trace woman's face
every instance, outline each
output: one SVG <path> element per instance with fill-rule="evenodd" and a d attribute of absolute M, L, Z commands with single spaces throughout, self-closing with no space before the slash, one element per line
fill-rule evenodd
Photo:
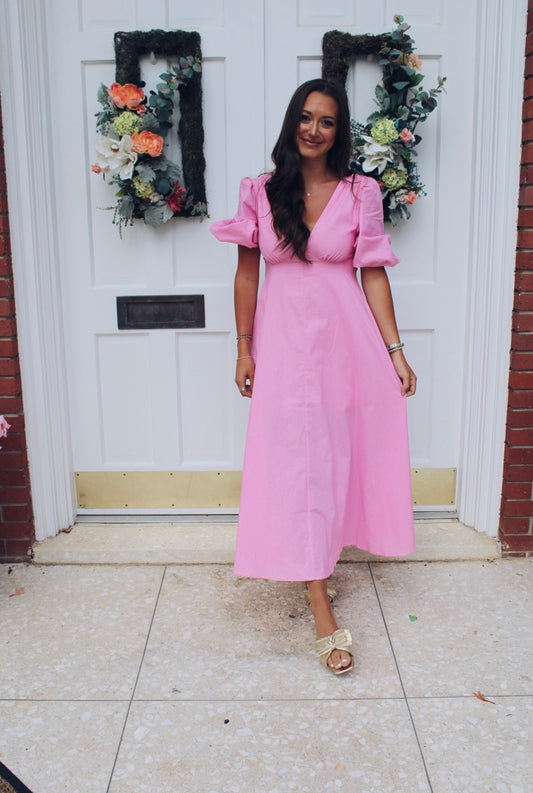
<path fill-rule="evenodd" d="M 312 159 L 325 158 L 327 153 L 335 143 L 337 131 L 338 108 L 336 100 L 328 95 L 315 91 L 309 94 L 305 101 L 296 130 L 295 137 L 297 148 L 302 158 Z"/>

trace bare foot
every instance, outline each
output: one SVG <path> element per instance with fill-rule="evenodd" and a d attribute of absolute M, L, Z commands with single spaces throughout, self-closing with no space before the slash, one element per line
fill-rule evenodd
<path fill-rule="evenodd" d="M 331 602 L 327 592 L 327 580 L 308 581 L 308 585 L 310 600 L 310 607 L 315 621 L 316 633 L 317 638 L 329 636 L 337 630 L 338 626 L 331 606 Z M 349 667 L 352 663 L 352 658 L 350 654 L 343 650 L 333 650 L 328 659 L 328 665 L 334 669 L 339 669 Z"/>

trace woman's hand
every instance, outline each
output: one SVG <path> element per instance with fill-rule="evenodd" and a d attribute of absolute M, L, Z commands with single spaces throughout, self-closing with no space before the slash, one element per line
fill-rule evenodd
<path fill-rule="evenodd" d="M 416 393 L 417 377 L 407 362 L 401 349 L 390 354 L 394 366 L 399 377 L 402 382 L 402 395 L 407 396 L 411 396 Z"/>
<path fill-rule="evenodd" d="M 237 360 L 235 381 L 242 396 L 250 398 L 252 396 L 255 371 L 255 364 L 251 355 L 247 355 Z"/>

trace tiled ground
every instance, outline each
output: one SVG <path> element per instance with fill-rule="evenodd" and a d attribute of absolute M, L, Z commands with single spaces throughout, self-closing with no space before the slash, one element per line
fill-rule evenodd
<path fill-rule="evenodd" d="M 533 684 L 532 651 L 533 559 L 437 562 L 343 562 L 334 575 L 339 595 L 336 607 L 339 623 L 351 629 L 357 644 L 355 673 L 336 678 L 321 667 L 311 653 L 312 623 L 299 585 L 235 579 L 228 564 L 45 564 L 0 566 L 0 758 L 36 793 L 319 793 L 342 790 L 349 793 L 530 793 L 533 789 Z M 480 691 L 491 703 L 473 696 Z"/>

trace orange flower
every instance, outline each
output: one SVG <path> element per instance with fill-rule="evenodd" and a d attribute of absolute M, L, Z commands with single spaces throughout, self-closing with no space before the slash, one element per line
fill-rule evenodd
<path fill-rule="evenodd" d="M 122 85 L 116 82 L 109 87 L 108 92 L 110 97 L 115 105 L 120 108 L 126 107 L 131 110 L 137 110 L 145 98 L 145 95 L 142 89 L 135 85 L 130 83 Z"/>
<path fill-rule="evenodd" d="M 161 154 L 164 143 L 163 137 L 147 130 L 132 134 L 133 150 L 141 155 L 145 153 L 152 157 L 157 157 Z"/>

